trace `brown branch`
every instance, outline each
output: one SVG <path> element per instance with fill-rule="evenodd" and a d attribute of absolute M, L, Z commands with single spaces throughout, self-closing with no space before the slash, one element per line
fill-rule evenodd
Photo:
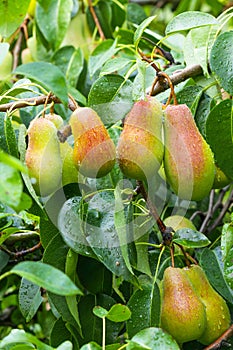
<path fill-rule="evenodd" d="M 43 105 L 45 102 L 47 98 L 47 95 L 43 95 L 43 96 L 28 98 L 17 101 L 15 101 L 0 105 L 0 112 L 5 112 L 9 110 L 13 110 L 30 106 L 34 106 Z M 58 104 L 62 103 L 56 96 L 52 95 L 51 95 L 48 100 L 48 104 L 49 103 L 53 102 Z M 73 111 L 77 108 L 74 104 L 73 101 L 69 98 L 68 102 L 68 106 L 71 111 Z"/>
<path fill-rule="evenodd" d="M 12 251 L 2 246 L 1 245 L 0 249 L 4 251 L 15 259 L 17 259 L 26 255 L 30 253 L 32 253 L 36 251 L 37 250 L 42 247 L 42 246 L 41 242 L 38 242 L 37 244 L 30 248 L 20 251 L 16 252 L 12 252 Z"/>
<path fill-rule="evenodd" d="M 209 198 L 209 204 L 207 213 L 205 219 L 204 219 L 202 224 L 199 230 L 200 232 L 204 233 L 207 229 L 208 224 L 210 220 L 212 217 L 213 213 L 214 199 L 215 191 L 213 190 L 211 190 Z"/>
<path fill-rule="evenodd" d="M 103 31 L 99 22 L 99 20 L 95 12 L 94 8 L 92 4 L 92 0 L 88 0 L 88 5 L 92 16 L 99 33 L 101 39 L 104 40 L 105 40 L 105 36 Z"/>
<path fill-rule="evenodd" d="M 28 18 L 27 16 L 24 21 L 20 27 L 19 30 L 19 35 L 13 50 L 13 68 L 11 69 L 15 70 L 18 65 L 19 61 L 20 52 L 21 52 L 22 43 L 24 36 L 27 40 L 27 26 L 30 20 L 29 16 Z"/>
<path fill-rule="evenodd" d="M 204 350 L 216 350 L 221 348 L 222 343 L 228 339 L 232 336 L 233 336 L 233 325 L 231 325 L 230 328 L 225 331 L 216 341 L 204 348 Z"/>
<path fill-rule="evenodd" d="M 203 74 L 202 73 L 202 69 L 200 65 L 194 65 L 187 67 L 184 69 L 183 70 L 174 72 L 170 77 L 170 79 L 173 85 L 176 85 L 183 81 L 187 80 L 189 78 Z M 170 87 L 168 82 L 164 80 L 161 84 L 161 82 L 162 81 L 158 80 L 152 92 L 151 93 L 152 96 L 154 96 L 166 90 Z"/>

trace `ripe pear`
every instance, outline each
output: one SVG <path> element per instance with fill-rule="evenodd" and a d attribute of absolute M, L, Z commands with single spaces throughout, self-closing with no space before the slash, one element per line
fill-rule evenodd
<path fill-rule="evenodd" d="M 149 96 L 146 99 L 135 102 L 132 108 L 126 117 L 123 130 L 120 136 L 117 147 L 117 160 L 122 171 L 127 177 L 142 180 L 148 180 L 157 173 L 160 167 L 163 159 L 164 149 L 162 139 L 162 108 L 160 102 L 154 98 Z"/>
<path fill-rule="evenodd" d="M 57 137 L 57 129 L 53 123 L 45 118 L 39 118 L 31 121 L 28 130 L 28 146 L 25 159 L 29 172 L 29 174 L 32 179 L 34 188 L 37 194 L 43 196 L 47 196 L 59 188 L 61 179 L 62 163 L 60 154 L 59 141 Z"/>
<path fill-rule="evenodd" d="M 220 189 L 226 186 L 232 182 L 233 180 L 232 180 L 226 176 L 224 172 L 216 165 L 215 167 L 216 169 L 214 181 L 213 186 L 214 189 Z"/>
<path fill-rule="evenodd" d="M 74 135 L 74 145 L 73 160 L 80 173 L 85 176 L 93 178 L 102 177 L 111 171 L 115 163 L 116 155 L 115 146 L 98 114 L 93 109 L 86 107 L 79 107 L 72 114 L 69 122 L 71 126 L 73 137 Z"/>
<path fill-rule="evenodd" d="M 168 267 L 165 271 L 162 283 L 162 298 L 161 321 L 161 327 L 173 336 L 179 344 L 200 338 L 205 330 L 206 326 L 206 317 L 205 308 L 183 269 L 179 268 Z"/>
<path fill-rule="evenodd" d="M 183 104 L 179 105 L 170 105 L 165 109 L 164 132 L 165 146 L 164 167 L 167 181 L 175 193 L 182 199 L 198 201 L 201 200 L 208 195 L 214 182 L 215 170 L 214 160 L 212 152 L 209 146 L 198 130 L 191 112 L 187 105 Z"/>
<path fill-rule="evenodd" d="M 197 294 L 205 307 L 207 321 L 205 331 L 201 336 L 197 338 L 202 344 L 207 345 L 213 342 L 217 339 L 229 328 L 230 324 L 230 313 L 227 305 L 225 301 L 213 288 L 210 284 L 203 270 L 200 266 L 196 265 L 192 265 L 189 267 L 185 267 L 183 270 L 186 274 L 193 286 Z"/>

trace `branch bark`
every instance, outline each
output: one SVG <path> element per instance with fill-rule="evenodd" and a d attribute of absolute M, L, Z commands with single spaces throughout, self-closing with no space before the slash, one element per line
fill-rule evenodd
<path fill-rule="evenodd" d="M 47 98 L 47 95 L 41 95 L 43 96 L 28 98 L 17 101 L 11 102 L 4 104 L 0 105 L 0 112 L 5 112 L 9 110 L 15 110 L 15 109 L 27 107 L 31 105 L 32 106 L 36 106 L 44 104 L 47 99 L 47 103 L 51 103 L 52 102 L 60 104 L 61 102 L 56 96 L 52 95 Z M 70 98 L 68 101 L 68 106 L 71 111 L 73 111 L 77 108 L 74 103 Z"/>
<path fill-rule="evenodd" d="M 170 79 L 173 85 L 176 85 L 183 81 L 187 80 L 189 78 L 196 76 L 201 75 L 203 71 L 200 65 L 191 65 L 193 66 L 189 66 L 184 69 L 183 70 L 174 72 L 170 77 Z M 162 82 L 160 78 L 154 87 L 152 92 L 151 93 L 152 96 L 154 96 L 168 89 L 169 88 L 169 84 L 165 78 Z"/>

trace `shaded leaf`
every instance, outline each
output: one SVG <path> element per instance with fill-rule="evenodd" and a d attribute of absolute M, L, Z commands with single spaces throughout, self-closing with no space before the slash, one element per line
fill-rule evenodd
<path fill-rule="evenodd" d="M 221 237 L 221 243 L 222 257 L 223 261 L 227 259 L 228 254 L 233 246 L 233 223 L 227 223 L 223 225 Z"/>
<path fill-rule="evenodd" d="M 144 31 L 156 17 L 157 16 L 151 16 L 149 17 L 144 20 L 143 21 L 137 28 L 134 34 L 134 45 L 137 47 L 142 36 Z"/>
<path fill-rule="evenodd" d="M 19 291 L 19 304 L 20 310 L 22 314 L 26 320 L 26 322 L 28 322 L 33 318 L 37 311 L 43 300 L 42 296 L 41 295 L 40 286 L 36 285 L 33 283 L 23 278 L 21 282 L 20 288 Z"/>

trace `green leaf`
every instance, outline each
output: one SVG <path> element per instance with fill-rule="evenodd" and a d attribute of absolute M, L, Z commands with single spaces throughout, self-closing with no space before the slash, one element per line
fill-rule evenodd
<path fill-rule="evenodd" d="M 93 311 L 94 315 L 95 315 L 100 318 L 103 318 L 107 316 L 108 312 L 106 309 L 100 306 L 95 306 L 93 309 Z"/>
<path fill-rule="evenodd" d="M 102 339 L 103 320 L 100 318 L 94 315 L 93 310 L 95 306 L 100 306 L 108 311 L 116 302 L 113 298 L 108 295 L 101 294 L 93 295 L 89 294 L 81 298 L 78 307 L 79 307 L 80 321 L 82 326 L 83 338 L 79 338 L 79 343 L 80 347 L 83 345 L 92 341 L 96 342 L 101 345 Z M 116 342 L 119 332 L 123 324 L 119 323 L 111 322 L 110 320 L 106 319 L 106 344 L 111 344 Z"/>
<path fill-rule="evenodd" d="M 11 271 L 11 272 L 16 274 L 27 279 L 32 282 L 56 294 L 60 295 L 64 295 L 68 296 L 69 295 L 82 294 L 79 288 L 61 271 L 47 264 L 41 262 L 25 261 L 16 265 Z"/>
<path fill-rule="evenodd" d="M 123 57 L 116 57 L 106 61 L 101 70 L 100 75 L 101 76 L 111 73 L 117 72 L 118 71 L 128 66 L 132 66 L 134 62 L 131 59 Z"/>
<path fill-rule="evenodd" d="M 233 223 L 227 223 L 223 225 L 221 237 L 221 243 L 222 257 L 223 261 L 225 261 L 230 251 L 233 246 Z"/>
<path fill-rule="evenodd" d="M 210 56 L 210 66 L 212 71 L 216 74 L 218 79 L 219 79 L 220 83 L 225 91 L 232 95 L 233 93 L 233 59 L 232 61 L 233 53 L 233 31 L 229 31 L 219 35 L 213 45 Z"/>
<path fill-rule="evenodd" d="M 207 65 L 208 61 L 208 41 L 211 28 L 210 26 L 206 26 L 205 28 L 201 27 L 202 28 L 197 28 L 191 29 L 186 37 L 184 45 L 184 59 L 186 63 L 187 66 L 195 64 L 199 64 L 202 68 L 205 76 L 208 77 L 209 74 Z"/>
<path fill-rule="evenodd" d="M 60 1 L 54 0 L 50 0 L 46 8 L 41 5 L 43 4 L 37 4 L 36 10 L 36 14 L 35 18 L 41 32 L 45 38 L 50 44 L 54 52 L 57 48 L 58 49 L 64 38 L 69 24 L 71 19 L 71 13 L 73 5 L 73 0 Z"/>
<path fill-rule="evenodd" d="M 61 48 L 60 48 L 54 55 L 52 59 L 52 63 L 59 67 L 65 76 L 68 84 L 68 86 L 75 88 L 77 84 L 78 79 L 83 69 L 83 65 L 84 59 L 82 51 L 80 48 L 75 49 L 73 46 L 65 46 Z"/>
<path fill-rule="evenodd" d="M 15 0 L 8 0 L 6 1 L 0 1 L 0 19 L 1 17 L 0 26 L 0 35 L 5 38 L 9 37 L 21 24 L 22 23 L 27 12 L 28 7 L 30 2 L 30 0 L 18 0 L 16 3 Z"/>
<path fill-rule="evenodd" d="M 131 317 L 131 312 L 129 308 L 125 305 L 120 304 L 116 304 L 111 307 L 111 308 L 108 312 L 106 316 L 106 318 L 110 320 L 110 321 L 117 322 L 123 322 L 127 320 Z"/>
<path fill-rule="evenodd" d="M 233 249 L 231 246 L 231 249 L 229 251 L 224 263 L 224 275 L 227 282 L 232 291 L 233 291 Z"/>
<path fill-rule="evenodd" d="M 176 342 L 172 337 L 172 336 L 162 330 L 162 329 L 158 328 L 150 327 L 152 328 L 147 328 L 142 330 L 135 335 L 129 342 L 129 343 L 126 348 L 128 350 L 139 350 L 143 349 L 152 350 L 163 350 L 167 349 L 172 350 L 179 350 L 180 348 Z"/>
<path fill-rule="evenodd" d="M 115 200 L 115 205 L 114 220 L 115 226 L 118 236 L 122 254 L 125 263 L 129 271 L 134 275 L 131 265 L 129 256 L 128 243 L 130 243 L 132 239 L 130 229 L 131 226 L 127 221 L 124 210 L 124 205 L 122 199 L 120 186 L 117 186 L 114 192 Z"/>
<path fill-rule="evenodd" d="M 67 88 L 64 74 L 63 74 L 59 68 L 52 64 L 47 62 L 33 62 L 18 66 L 14 72 L 16 74 L 23 75 L 35 81 L 43 86 L 48 92 L 51 91 L 55 95 L 62 101 L 65 106 L 67 106 L 68 102 Z"/>
<path fill-rule="evenodd" d="M 130 298 L 128 304 L 128 306 L 131 311 L 131 318 L 127 322 L 127 331 L 130 338 L 132 337 L 143 328 L 152 327 L 158 326 L 160 322 L 160 304 L 161 306 L 160 297 L 160 291 L 158 286 L 156 282 L 152 283 L 143 284 L 141 289 L 136 290 Z"/>
<path fill-rule="evenodd" d="M 173 237 L 173 242 L 189 248 L 199 248 L 204 247 L 210 244 L 211 243 L 207 237 L 203 234 L 200 232 L 187 228 L 181 228 L 183 229 L 178 229 L 175 233 Z"/>
<path fill-rule="evenodd" d="M 31 343 L 35 345 L 36 345 L 37 349 L 42 350 L 54 350 L 52 347 L 43 343 L 35 336 L 30 333 L 26 333 L 24 330 L 14 329 L 1 341 L 0 342 L 0 348 L 3 349 L 8 348 L 7 346 L 12 344 L 23 343 Z"/>
<path fill-rule="evenodd" d="M 98 344 L 95 342 L 91 342 L 89 343 L 84 345 L 79 349 L 82 350 L 102 350 L 102 347 Z"/>
<path fill-rule="evenodd" d="M 43 300 L 42 296 L 41 295 L 40 286 L 36 285 L 33 283 L 23 278 L 21 281 L 21 283 L 19 291 L 19 304 L 20 310 L 22 314 L 26 320 L 26 322 L 29 322 L 33 318 L 37 311 Z"/>
<path fill-rule="evenodd" d="M 5 120 L 5 134 L 6 140 L 8 147 L 9 154 L 16 158 L 18 158 L 18 153 L 17 142 L 14 129 L 12 123 L 12 118 L 6 115 Z"/>
<path fill-rule="evenodd" d="M 18 159 L 4 152 L 0 149 L 0 162 L 4 163 L 13 168 L 24 173 L 28 173 L 26 172 L 28 171 L 26 166 L 22 164 L 22 162 Z"/>
<path fill-rule="evenodd" d="M 166 35 L 171 34 L 178 32 L 185 31 L 189 30 L 193 28 L 205 26 L 210 25 L 214 25 L 218 23 L 218 22 L 215 17 L 207 13 L 202 12 L 198 11 L 187 11 L 185 12 L 180 14 L 173 18 L 168 24 L 165 31 Z"/>
<path fill-rule="evenodd" d="M 211 111 L 207 119 L 206 124 L 206 137 L 209 144 L 214 154 L 215 160 L 220 169 L 230 178 L 233 179 L 233 164 L 232 160 L 233 148 L 233 131 L 232 127 L 233 113 L 233 108 L 232 110 L 233 102 L 230 100 L 224 100 L 214 107 Z"/>
<path fill-rule="evenodd" d="M 2 250 L 0 250 L 0 274 L 2 271 L 8 263 L 10 257 L 9 254 L 6 253 Z M 0 244 L 2 244 L 1 241 Z"/>
<path fill-rule="evenodd" d="M 100 43 L 95 49 L 89 57 L 88 68 L 91 78 L 95 73 L 95 72 L 101 68 L 105 62 L 112 58 L 116 52 L 116 39 L 114 42 L 111 38 Z"/>
<path fill-rule="evenodd" d="M 5 204 L 13 207 L 19 205 L 20 201 L 22 195 L 23 187 L 22 181 L 19 173 L 17 170 L 6 164 L 2 163 L 0 163 L 0 201 Z"/>
<path fill-rule="evenodd" d="M 214 250 L 214 251 L 207 248 L 205 248 L 202 253 L 199 262 L 201 266 L 205 272 L 209 281 L 216 290 L 227 300 L 232 304 L 233 304 L 233 294 L 228 285 L 224 277 L 223 272 L 223 266 L 222 259 L 221 250 Z M 232 260 L 231 263 L 229 267 L 232 267 Z"/>
<path fill-rule="evenodd" d="M 145 29 L 147 28 L 156 17 L 157 16 L 151 16 L 147 18 L 137 27 L 137 28 L 134 34 L 134 44 L 136 47 L 136 49 L 138 45 Z"/>
<path fill-rule="evenodd" d="M 114 124 L 118 121 L 124 118 L 131 108 L 133 103 L 132 98 L 132 83 L 128 80 L 126 81 L 122 76 L 114 74 L 109 74 L 101 77 L 94 82 L 91 88 L 88 98 L 88 105 L 94 109 L 98 114 L 105 125 L 109 125 Z"/>

